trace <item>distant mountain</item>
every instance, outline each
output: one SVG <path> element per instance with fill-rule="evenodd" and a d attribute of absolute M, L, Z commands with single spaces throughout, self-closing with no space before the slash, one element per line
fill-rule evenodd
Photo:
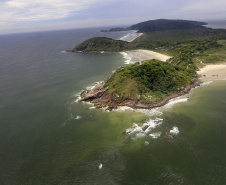
<path fill-rule="evenodd" d="M 134 49 L 135 47 L 133 43 L 130 43 L 125 41 L 119 40 L 115 40 L 110 38 L 104 37 L 96 37 L 89 39 L 83 42 L 72 49 L 66 51 L 70 52 L 83 51 L 81 52 L 98 51 L 121 51 L 130 49 Z"/>
<path fill-rule="evenodd" d="M 158 31 L 175 30 L 195 29 L 203 29 L 207 28 L 202 25 L 207 25 L 207 23 L 198 21 L 182 20 L 178 20 L 162 19 L 158 19 L 156 20 L 151 20 L 139 23 L 126 28 L 122 28 L 116 27 L 118 28 L 112 28 L 109 30 L 101 30 L 101 32 L 109 32 L 120 31 L 137 30 L 141 33 Z"/>
<path fill-rule="evenodd" d="M 170 23 L 172 28 L 173 25 L 177 26 L 178 29 L 179 25 L 183 26 L 181 27 L 186 27 L 187 24 L 189 28 L 190 26 L 191 28 L 191 25 L 201 26 L 206 25 L 208 24 L 204 22 L 195 21 L 185 20 L 178 20 L 162 19 L 158 19 L 156 20 L 151 20 L 143 22 L 130 26 L 130 29 L 135 30 L 139 30 L 145 27 L 149 27 L 154 26 L 156 29 L 159 25 L 160 28 L 162 25 L 170 25 Z"/>
<path fill-rule="evenodd" d="M 157 24 L 144 26 L 137 31 L 141 33 L 149 32 L 162 31 L 176 30 L 180 30 L 197 29 L 208 29 L 205 27 L 200 25 L 187 22 L 181 21 L 171 21 L 167 22 L 164 22 L 160 24 Z"/>
<path fill-rule="evenodd" d="M 101 30 L 101 32 L 110 32 L 123 31 L 127 31 L 132 29 L 128 28 L 125 28 L 115 27 L 117 28 L 112 28 L 109 30 Z"/>

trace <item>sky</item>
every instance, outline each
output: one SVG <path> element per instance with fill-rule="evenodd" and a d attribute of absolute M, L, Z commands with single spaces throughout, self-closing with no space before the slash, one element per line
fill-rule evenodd
<path fill-rule="evenodd" d="M 39 31 L 52 30 L 71 29 L 93 27 L 118 26 L 123 25 L 132 25 L 144 21 L 162 18 L 169 19 L 177 19 L 198 20 L 202 21 L 209 20 L 226 20 L 226 4 L 226 0 L 148 0 L 0 0 L 0 34 L 10 33 L 25 32 Z"/>

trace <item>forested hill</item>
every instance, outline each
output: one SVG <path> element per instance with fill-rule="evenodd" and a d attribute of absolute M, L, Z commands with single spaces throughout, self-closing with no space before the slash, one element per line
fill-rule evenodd
<path fill-rule="evenodd" d="M 119 40 L 115 40 L 110 38 L 102 37 L 96 37 L 89 39 L 76 46 L 72 49 L 67 51 L 71 52 L 80 51 L 86 52 L 93 51 L 120 51 L 132 49 L 135 49 L 135 47 L 133 43 L 130 43 L 125 41 Z"/>
<path fill-rule="evenodd" d="M 156 20 L 151 20 L 139 23 L 126 28 L 112 28 L 109 30 L 101 30 L 101 32 L 107 32 L 120 31 L 137 30 L 141 33 L 158 31 L 175 30 L 195 29 L 203 29 L 207 28 L 202 25 L 207 25 L 207 23 L 198 21 L 182 20 L 178 20 L 162 19 L 158 19 Z"/>
<path fill-rule="evenodd" d="M 140 31 L 137 32 L 141 33 L 152 32 L 158 31 L 162 31 L 179 30 L 186 30 L 193 29 L 191 30 L 198 29 L 207 29 L 207 28 L 203 26 L 197 25 L 190 23 L 180 22 L 174 21 L 172 22 L 168 22 L 157 25 L 153 25 L 145 26 L 138 30 Z"/>
<path fill-rule="evenodd" d="M 130 29 L 133 30 L 139 30 L 144 28 L 145 27 L 152 27 L 152 26 L 156 28 L 157 29 L 158 27 L 162 28 L 165 24 L 165 31 L 168 27 L 172 29 L 174 25 L 177 30 L 179 28 L 184 29 L 185 27 L 192 28 L 193 25 L 193 28 L 199 28 L 204 26 L 202 25 L 207 25 L 207 23 L 198 21 L 182 20 L 176 20 L 162 19 L 158 19 L 156 20 L 151 20 L 143 22 L 130 26 Z"/>

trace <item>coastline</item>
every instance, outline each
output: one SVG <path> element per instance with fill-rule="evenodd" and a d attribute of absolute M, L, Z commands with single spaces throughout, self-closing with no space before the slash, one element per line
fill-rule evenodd
<path fill-rule="evenodd" d="M 136 49 L 138 50 L 132 50 L 124 51 L 127 55 L 132 56 L 131 59 L 132 60 L 133 58 L 133 61 L 138 61 L 142 60 L 140 61 L 146 60 L 157 59 L 161 61 L 165 62 L 171 58 L 171 56 L 169 56 L 155 52 L 153 51 L 141 49 Z"/>
<path fill-rule="evenodd" d="M 199 71 L 197 71 L 198 75 L 200 75 L 200 80 L 203 82 L 218 80 L 222 80 L 226 79 L 226 62 L 224 63 L 215 64 L 211 64 L 204 66 L 205 67 L 199 69 Z"/>
<path fill-rule="evenodd" d="M 191 83 L 186 85 L 183 89 L 173 93 L 171 93 L 167 95 L 163 98 L 159 100 L 152 102 L 146 102 L 130 99 L 125 100 L 124 102 L 118 103 L 114 95 L 107 95 L 106 91 L 102 91 L 103 86 L 105 82 L 103 81 L 99 83 L 98 83 L 90 90 L 81 93 L 79 101 L 90 102 L 94 104 L 95 104 L 96 108 L 102 108 L 106 107 L 107 109 L 105 110 L 111 110 L 120 107 L 129 107 L 135 109 L 149 109 L 149 110 L 162 107 L 169 103 L 172 99 L 179 98 L 189 93 L 192 89 L 201 85 L 201 83 L 211 81 L 218 80 L 222 80 L 226 79 L 226 63 L 221 63 L 219 64 L 215 64 L 207 65 L 197 71 L 197 76 L 193 79 Z"/>
<path fill-rule="evenodd" d="M 172 99 L 188 94 L 190 90 L 198 86 L 200 86 L 200 81 L 198 76 L 196 76 L 192 81 L 192 82 L 188 84 L 181 90 L 171 93 L 167 95 L 163 98 L 155 101 L 153 102 L 145 102 L 140 100 L 136 100 L 129 98 L 128 98 L 124 101 L 120 103 L 117 103 L 117 97 L 113 94 L 106 94 L 107 90 L 104 91 L 102 90 L 105 82 L 103 81 L 95 85 L 95 87 L 90 90 L 82 92 L 78 101 L 80 102 L 84 101 L 85 102 L 89 102 L 95 104 L 96 108 L 102 108 L 106 107 L 108 111 L 109 110 L 116 109 L 119 107 L 124 106 L 129 107 L 135 109 L 151 109 L 161 107 L 167 104 Z"/>

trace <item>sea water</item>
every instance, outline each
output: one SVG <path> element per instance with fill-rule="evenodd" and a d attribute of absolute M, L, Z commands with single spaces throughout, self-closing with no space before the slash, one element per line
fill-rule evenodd
<path fill-rule="evenodd" d="M 95 109 L 94 105 L 76 101 L 80 92 L 100 81 L 104 80 L 108 77 L 120 66 L 125 65 L 126 59 L 119 53 L 67 53 L 64 49 L 69 49 L 89 38 L 96 36 L 106 36 L 116 39 L 125 38 L 129 32 L 105 33 L 98 32 L 101 29 L 80 29 L 74 30 L 30 33 L 0 36 L 0 184 L 6 185 L 45 184 L 79 184 L 83 185 L 108 184 L 140 184 L 224 184 L 226 171 L 226 133 L 226 112 L 226 81 L 217 81 L 195 89 L 188 96 L 170 103 L 162 108 L 147 110 L 134 110 L 130 108 L 122 107 L 109 113 L 103 109 Z"/>

